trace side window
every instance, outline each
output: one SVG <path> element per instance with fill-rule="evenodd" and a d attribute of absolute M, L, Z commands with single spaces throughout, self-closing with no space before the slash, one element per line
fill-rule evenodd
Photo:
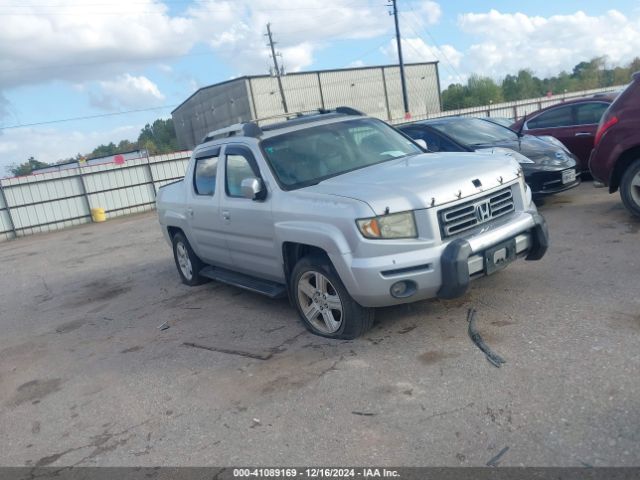
<path fill-rule="evenodd" d="M 598 124 L 602 115 L 609 105 L 602 102 L 595 102 L 576 105 L 576 125 L 587 125 Z"/>
<path fill-rule="evenodd" d="M 238 153 L 231 153 L 226 156 L 226 193 L 231 197 L 242 197 L 241 183 L 244 179 L 257 176 L 253 169 L 249 160 L 245 155 Z"/>
<path fill-rule="evenodd" d="M 194 175 L 194 187 L 196 194 L 201 195 L 213 196 L 215 192 L 215 188 L 217 172 L 218 156 L 211 156 L 213 157 L 198 158 L 196 161 Z"/>
<path fill-rule="evenodd" d="M 550 128 L 557 127 L 570 126 L 574 124 L 572 113 L 572 106 L 568 105 L 552 109 L 541 114 L 527 121 L 527 128 L 530 129 Z"/>
<path fill-rule="evenodd" d="M 454 151 L 460 151 L 460 148 L 456 147 L 452 142 L 432 131 L 427 129 L 411 129 L 406 131 L 409 136 L 415 139 L 421 139 L 425 141 L 429 150 L 433 152 L 438 152 L 443 151 L 447 152 Z"/>

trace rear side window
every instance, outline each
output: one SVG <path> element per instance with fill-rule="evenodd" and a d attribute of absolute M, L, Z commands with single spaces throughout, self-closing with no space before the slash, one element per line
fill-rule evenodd
<path fill-rule="evenodd" d="M 574 124 L 572 113 L 572 106 L 568 105 L 552 109 L 543 113 L 538 116 L 527 121 L 527 128 L 530 129 L 551 128 L 556 127 L 570 126 Z"/>
<path fill-rule="evenodd" d="M 605 110 L 608 108 L 609 104 L 601 102 L 595 102 L 591 103 L 587 103 L 576 105 L 576 125 L 585 125 L 598 124 Z"/>
<path fill-rule="evenodd" d="M 194 186 L 195 192 L 199 195 L 213 196 L 215 192 L 215 188 L 217 172 L 218 156 L 213 156 L 209 157 L 201 158 L 196 159 L 194 178 Z"/>

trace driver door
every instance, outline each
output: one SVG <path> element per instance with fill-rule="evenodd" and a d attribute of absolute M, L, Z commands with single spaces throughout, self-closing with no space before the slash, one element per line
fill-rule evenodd
<path fill-rule="evenodd" d="M 221 196 L 221 220 L 223 224 L 234 270 L 258 277 L 275 281 L 283 281 L 283 271 L 274 240 L 274 228 L 270 196 L 268 191 L 265 198 L 253 200 L 242 196 L 241 181 L 250 177 L 262 178 L 253 153 L 247 145 L 231 144 L 226 146 L 224 153 L 224 189 Z"/>

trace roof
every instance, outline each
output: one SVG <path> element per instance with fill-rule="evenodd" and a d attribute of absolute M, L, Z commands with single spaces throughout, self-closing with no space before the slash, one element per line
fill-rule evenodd
<path fill-rule="evenodd" d="M 256 78 L 269 78 L 273 76 L 266 74 L 260 75 L 248 75 L 242 76 L 225 81 L 202 87 L 197 90 L 181 103 L 176 108 L 172 110 L 172 114 L 178 110 L 192 98 L 202 91 L 224 85 L 243 80 L 248 80 Z M 398 64 L 389 64 L 385 65 L 381 65 L 345 68 L 333 69 L 317 70 L 289 73 L 284 76 L 293 76 L 311 74 L 316 74 L 332 72 L 349 71 L 357 71 L 370 69 L 389 68 L 398 67 Z M 423 62 L 405 63 L 404 67 L 414 66 L 439 64 L 438 60 L 437 61 Z"/>
<path fill-rule="evenodd" d="M 337 107 L 336 109 L 330 110 L 321 109 L 314 113 L 286 114 L 293 116 L 293 118 L 266 125 L 262 127 L 258 126 L 260 122 L 275 117 L 269 117 L 248 122 L 235 124 L 228 127 L 216 130 L 211 132 L 200 142 L 199 146 L 218 140 L 222 140 L 230 138 L 235 138 L 239 136 L 258 139 L 265 138 L 295 130 L 303 129 L 304 125 L 309 123 L 324 124 L 351 118 L 365 118 L 366 114 L 357 110 L 347 107 Z M 277 115 L 276 117 L 282 117 L 285 115 Z"/>

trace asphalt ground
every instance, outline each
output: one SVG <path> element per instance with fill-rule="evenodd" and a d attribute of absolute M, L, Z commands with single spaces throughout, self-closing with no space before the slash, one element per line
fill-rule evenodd
<path fill-rule="evenodd" d="M 552 247 L 541 262 L 518 261 L 496 275 L 475 281 L 465 297 L 451 301 L 434 300 L 378 310 L 374 329 L 356 341 L 333 341 L 307 334 L 286 300 L 274 300 L 214 282 L 193 289 L 180 284 L 169 246 L 163 241 L 154 212 L 0 243 L 0 464 L 5 466 L 288 465 L 482 466 L 507 447 L 499 466 L 635 466 L 640 465 L 640 222 L 623 209 L 619 197 L 587 184 L 550 198 L 540 209 L 550 225 Z M 486 343 L 507 362 L 495 369 L 468 337 L 466 316 L 470 307 L 477 309 L 477 326 Z"/>

